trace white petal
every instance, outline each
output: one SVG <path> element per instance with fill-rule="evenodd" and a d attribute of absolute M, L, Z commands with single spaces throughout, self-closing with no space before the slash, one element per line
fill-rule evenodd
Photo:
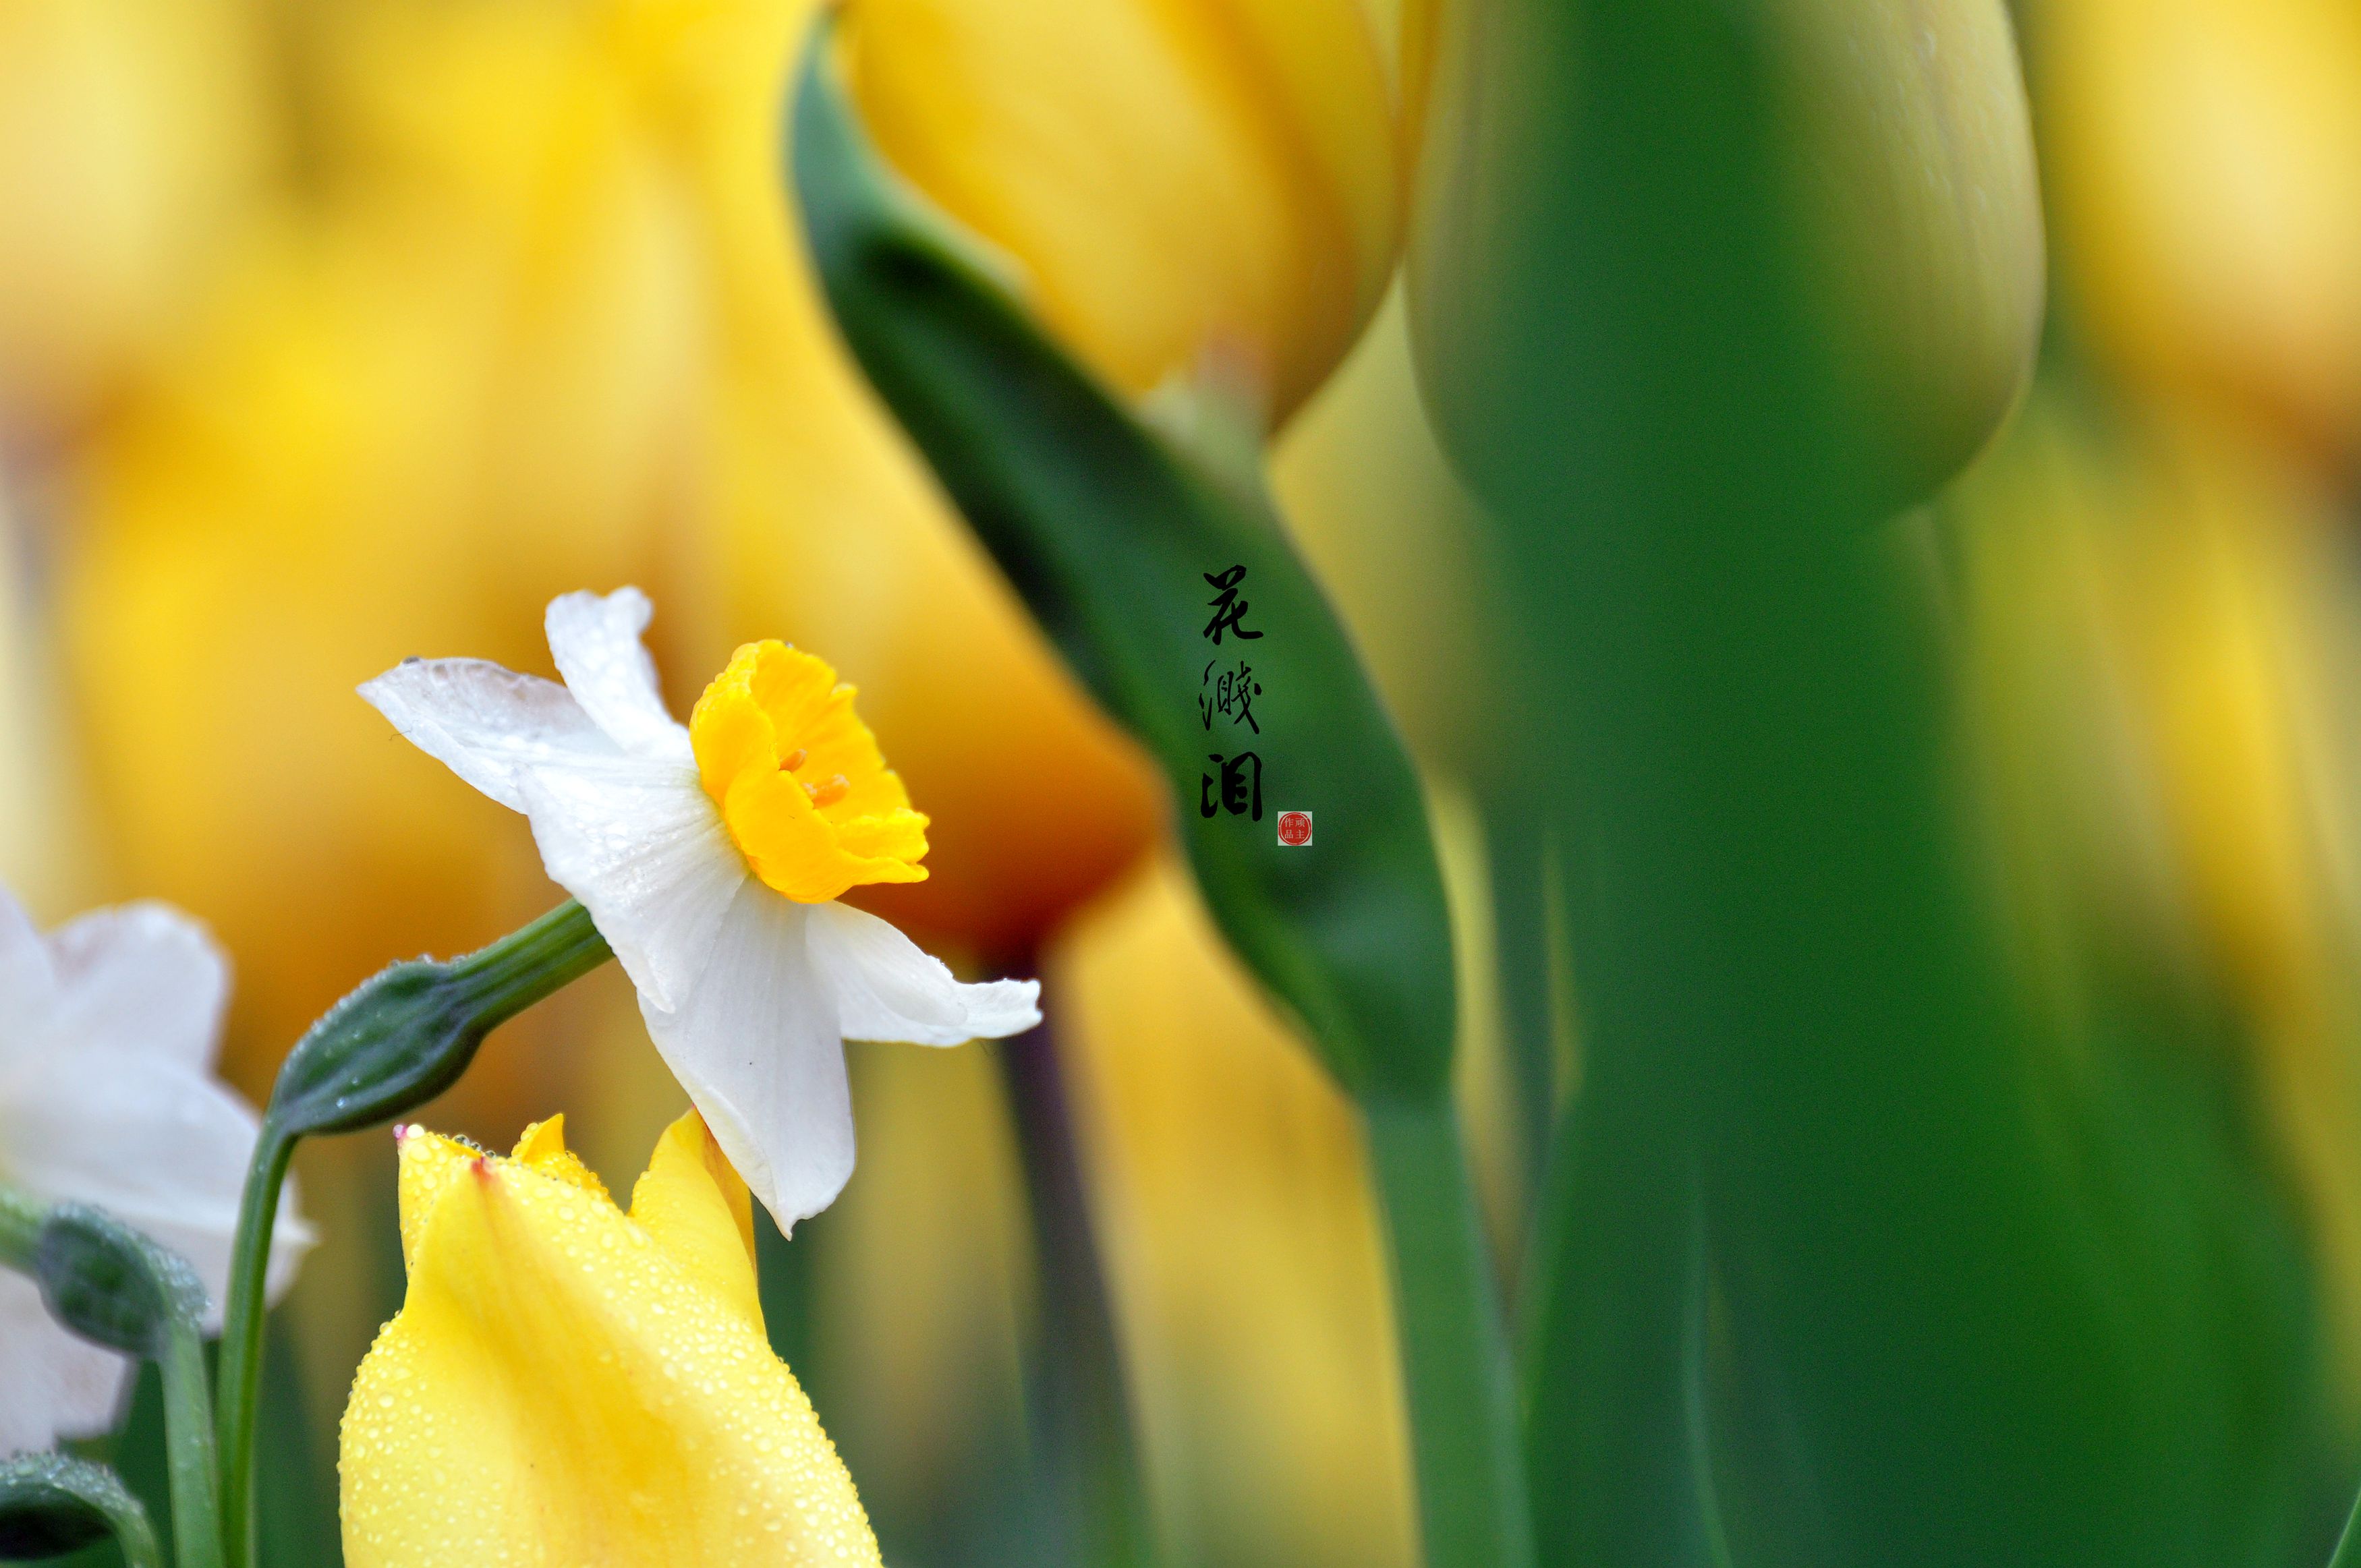
<path fill-rule="evenodd" d="M 0 1455 L 49 1448 L 59 1438 L 96 1436 L 112 1429 L 124 1395 L 131 1362 L 69 1334 L 49 1317 L 32 1280 L 0 1269 Z"/>
<path fill-rule="evenodd" d="M 486 795 L 515 810 L 522 811 L 522 777 L 533 765 L 617 755 L 619 749 L 566 687 L 477 659 L 408 660 L 358 687 L 360 695 L 386 717 L 401 734 Z"/>
<path fill-rule="evenodd" d="M 846 1038 L 945 1046 L 982 1037 L 1004 1037 L 1039 1025 L 1037 981 L 1003 981 L 974 984 L 959 983 L 944 964 L 924 952 L 888 922 L 841 904 L 830 903 L 811 907 L 808 939 L 814 965 L 832 990 L 839 1014 L 841 1033 Z"/>
<path fill-rule="evenodd" d="M 104 1047 L 170 1060 L 195 1069 L 208 1069 L 214 1059 L 228 989 L 228 963 L 200 923 L 160 902 L 142 902 L 86 913 L 49 937 L 58 990 L 54 1007 L 40 1033 L 51 1049 L 69 1052 Z"/>
<path fill-rule="evenodd" d="M 642 1014 L 656 1045 L 738 1171 L 784 1230 L 832 1202 L 851 1173 L 854 1158 L 853 1127 L 841 1040 L 829 1000 L 808 959 L 805 938 L 808 910 L 749 878 L 714 938 L 711 962 L 677 1011 L 657 1009 L 642 995 Z"/>
<path fill-rule="evenodd" d="M 94 1204 L 187 1257 L 203 1281 L 217 1315 L 226 1283 L 238 1201 L 258 1130 L 255 1113 L 229 1090 L 192 1066 L 100 1047 L 19 1064 L 0 1080 L 0 1177 L 49 1201 L 74 1201 Z M 291 1186 L 282 1200 L 273 1246 L 272 1275 L 283 1287 L 313 1237 L 297 1212 Z"/>
<path fill-rule="evenodd" d="M 5 888 L 0 888 L 0 1016 L 9 1020 L 11 1026 L 0 1029 L 0 1071 L 41 1046 L 40 1036 L 54 1007 L 56 985 L 49 948 L 23 908 Z"/>
<path fill-rule="evenodd" d="M 640 755 L 686 762 L 692 756 L 687 731 L 670 716 L 661 697 L 655 668 L 640 639 L 653 613 L 648 598 L 636 587 L 625 587 L 604 598 L 588 592 L 570 593 L 550 602 L 545 616 L 545 630 L 553 658 L 569 690 L 599 727 L 619 745 Z"/>
<path fill-rule="evenodd" d="M 710 958 L 715 935 L 749 872 L 692 767 L 625 756 L 608 767 L 534 770 L 524 786 L 525 806 L 548 874 L 582 903 L 643 996 L 660 1008 L 672 1009 L 689 993 Z"/>

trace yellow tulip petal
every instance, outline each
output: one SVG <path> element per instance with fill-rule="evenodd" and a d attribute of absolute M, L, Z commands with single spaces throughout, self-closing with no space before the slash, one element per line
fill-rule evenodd
<path fill-rule="evenodd" d="M 406 1268 L 414 1266 L 421 1227 L 444 1190 L 482 1151 L 466 1143 L 412 1125 L 396 1127 L 395 1137 L 400 1155 L 399 1174 L 400 1229 Z"/>
<path fill-rule="evenodd" d="M 758 878 L 799 903 L 827 902 L 858 885 L 923 881 L 927 817 L 910 809 L 907 792 L 853 710 L 854 688 L 841 684 L 826 662 L 774 641 L 742 645 L 698 700 L 690 721 L 692 743 L 705 788 L 719 806 L 731 837 Z"/>
<path fill-rule="evenodd" d="M 2226 400 L 2339 450 L 2361 442 L 2361 12 L 2346 0 L 2082 0 L 2031 9 L 2028 57 L 2037 63 L 2045 161 L 2077 317 L 2093 348 L 2134 378 L 2165 390 Z"/>
<path fill-rule="evenodd" d="M 532 1170 L 566 1181 L 603 1197 L 609 1196 L 602 1180 L 566 1146 L 562 1113 L 531 1124 L 521 1136 L 511 1157 Z"/>
<path fill-rule="evenodd" d="M 666 1128 L 633 1192 L 630 1214 L 680 1266 L 719 1298 L 730 1302 L 759 1334 L 763 1323 L 754 1268 L 754 1240 L 751 1192 L 721 1151 L 700 1115 L 692 1110 Z"/>
<path fill-rule="evenodd" d="M 675 1126 L 640 1185 L 660 1235 L 575 1181 L 412 1130 L 402 1139 L 404 1225 L 411 1263 L 408 1299 L 362 1365 L 343 1424 L 341 1470 L 346 1561 L 355 1568 L 473 1568 L 489 1562 L 551 1568 L 603 1563 L 642 1568 L 733 1568 L 743 1563 L 878 1565 L 878 1551 L 850 1477 L 799 1387 L 743 1310 L 753 1275 L 730 1190 L 714 1169 L 701 1127 Z M 733 1264 L 741 1289 L 716 1290 L 725 1259 Z M 536 1128 L 532 1152 L 550 1157 L 554 1142 Z"/>
<path fill-rule="evenodd" d="M 1399 159 L 1383 42 L 1360 0 L 1037 0 L 1022 5 L 973 5 L 970 0 L 863 0 L 848 17 L 853 85 L 885 154 L 954 216 L 1023 262 L 1044 319 L 1110 380 L 1136 393 L 1195 371 L 1209 343 L 1227 346 L 1267 378 L 1274 417 L 1283 417 L 1322 382 L 1378 302 L 1392 268 L 1400 219 Z"/>

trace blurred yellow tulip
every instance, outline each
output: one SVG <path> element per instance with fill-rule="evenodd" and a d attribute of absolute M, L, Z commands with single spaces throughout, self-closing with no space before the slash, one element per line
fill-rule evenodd
<path fill-rule="evenodd" d="M 260 91 L 258 16 L 239 0 L 200 0 L 162 9 L 132 0 L 5 0 L 0 5 L 0 427 L 52 435 L 82 415 L 172 323 L 173 313 L 190 302 L 212 245 L 254 194 L 261 178 L 270 106 Z"/>
<path fill-rule="evenodd" d="M 2347 1374 L 2361 1377 L 2361 1338 L 2352 1304 L 2361 1301 L 2361 1079 L 2347 1043 L 2361 1022 L 2352 959 L 2361 949 L 2361 750 L 2351 718 L 2361 703 L 2361 582 L 2352 571 L 2333 506 L 2299 469 L 2217 419 L 2157 409 L 2103 428 L 2061 396 L 2038 394 L 2020 424 L 1962 487 L 1971 686 L 2013 908 L 2037 974 L 2069 1014 L 2081 1005 L 2073 951 L 2136 952 L 2140 961 L 2226 994 L 2257 1044 L 2260 1091 L 2320 1227 Z"/>
<path fill-rule="evenodd" d="M 341 1468 L 345 1560 L 357 1568 L 626 1562 L 639 1568 L 732 1568 L 758 1561 L 794 1565 L 879 1564 L 878 1548 L 850 1477 L 790 1370 L 769 1349 L 757 1295 L 750 1195 L 693 1112 L 660 1138 L 626 1215 L 564 1143 L 561 1118 L 529 1128 L 505 1160 L 411 1127 L 401 1134 L 401 1226 L 410 1284 L 405 1303 L 362 1363 L 343 1422 Z"/>
<path fill-rule="evenodd" d="M 1850 0 L 1773 0 L 1765 9 L 1785 49 L 1785 110 L 1800 129 L 1789 169 L 1817 300 L 1844 360 L 1857 412 L 1884 428 L 1901 501 L 1924 495 L 1957 471 L 1985 444 L 2024 389 L 2040 333 L 2046 293 L 2044 232 L 2033 144 L 2011 18 L 2001 0 L 1949 0 L 1902 6 Z"/>
<path fill-rule="evenodd" d="M 1400 201 L 1384 45 L 1359 0 L 1066 0 L 1010 7 L 960 0 L 861 0 L 848 10 L 854 89 L 885 153 L 961 221 L 1020 260 L 1044 318 L 1114 383 L 1135 393 L 1194 374 L 1209 344 L 1243 356 L 1266 378 L 1273 415 L 1281 419 L 1320 384 L 1375 309 L 1392 273 Z"/>
<path fill-rule="evenodd" d="M 2293 428 L 2304 440 L 2349 455 L 2361 442 L 2361 14 L 2344 0 L 2043 0 L 2029 8 L 2028 37 L 2053 200 L 2075 319 L 2107 358 L 2142 382 L 2237 403 Z"/>
<path fill-rule="evenodd" d="M 1080 1115 L 1094 1155 L 1096 1208 L 1161 1518 L 1192 1559 L 1259 1563 L 1374 1568 L 1416 1561 L 1404 1425 L 1383 1261 L 1355 1115 L 1215 934 L 1185 870 L 1169 856 L 1073 927 L 1049 969 L 1049 992 L 1071 1027 Z"/>
<path fill-rule="evenodd" d="M 950 1502 L 976 1488 L 1007 1484 L 1009 1446 L 1024 1442 L 1022 1359 L 1035 1277 L 1023 1178 L 998 1067 L 987 1045 L 950 1051 L 895 1051 L 855 1045 L 848 1052 L 861 1141 L 861 1169 L 819 1230 L 799 1231 L 796 1245 L 820 1248 L 809 1333 L 828 1381 L 812 1391 L 829 1407 L 833 1433 L 860 1468 L 864 1492 L 880 1519 L 934 1522 L 958 1511 Z"/>
<path fill-rule="evenodd" d="M 1141 757 L 1086 701 L 849 367 L 811 284 L 781 185 L 777 132 L 793 46 L 813 8 L 730 0 L 511 0 L 457 9 L 353 0 L 308 16 L 288 96 L 306 107 L 302 194 L 254 225 L 160 367 L 134 384 L 71 471 L 65 631 L 97 788 L 125 879 L 202 912 L 241 956 L 237 1038 L 271 1051 L 385 955 L 480 941 L 548 896 L 511 825 L 390 752 L 350 686 L 395 658 L 461 648 L 535 669 L 538 606 L 560 590 L 642 581 L 669 607 L 653 631 L 672 669 L 717 668 L 734 644 L 772 635 L 829 648 L 897 745 L 896 766 L 934 819 L 929 881 L 869 901 L 937 942 L 991 964 L 1020 964 L 1050 925 L 1137 858 L 1155 834 L 1160 788 Z M 1233 342 L 1268 361 L 1281 407 L 1317 383 L 1376 300 L 1391 260 L 1393 128 L 1374 35 L 1351 0 L 1256 6 L 1207 3 L 1162 12 L 1091 12 L 1152 94 L 1128 98 L 1107 71 L 992 76 L 1039 20 L 994 6 L 860 9 L 855 59 L 884 141 L 1026 265 L 1083 354 L 1139 383 L 1189 375 L 1199 354 Z M 1078 158 L 1154 148 L 1156 178 L 1125 172 L 1122 224 L 1109 190 L 1044 167 L 1043 115 Z M 1190 265 L 1137 266 L 1139 246 L 1184 232 Z"/>
<path fill-rule="evenodd" d="M 1391 276 L 1399 223 L 1395 131 L 1381 40 L 1357 0 L 1229 0 L 1006 6 L 961 0 L 860 0 L 846 12 L 851 77 L 877 141 L 909 178 L 1018 264 L 1047 322 L 1113 385 L 1134 395 L 1191 380 L 1211 362 L 1248 367 L 1274 426 L 1319 384 L 1352 344 Z M 764 473 L 786 490 L 732 511 L 726 619 L 736 639 L 776 632 L 827 648 L 861 684 L 865 708 L 897 738 L 895 763 L 934 820 L 927 883 L 867 891 L 856 902 L 994 964 L 1018 963 L 1062 916 L 1134 861 L 1154 835 L 1162 791 L 1142 757 L 1092 708 L 840 359 L 830 337 L 805 388 L 766 383 L 752 399 L 774 411 L 756 438 L 767 455 L 791 428 L 826 458 Z M 795 298 L 799 318 L 812 308 L 807 282 Z"/>

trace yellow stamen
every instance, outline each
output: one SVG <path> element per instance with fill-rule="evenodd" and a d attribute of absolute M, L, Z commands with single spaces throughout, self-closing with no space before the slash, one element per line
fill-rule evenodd
<path fill-rule="evenodd" d="M 912 809 L 900 778 L 886 767 L 875 740 L 853 711 L 854 687 L 840 684 L 827 663 L 774 640 L 741 646 L 700 697 L 691 717 L 691 740 L 704 787 L 719 806 L 732 839 L 762 882 L 799 903 L 825 902 L 866 883 L 924 881 L 927 817 Z M 808 765 L 825 777 L 817 785 L 791 776 Z"/>

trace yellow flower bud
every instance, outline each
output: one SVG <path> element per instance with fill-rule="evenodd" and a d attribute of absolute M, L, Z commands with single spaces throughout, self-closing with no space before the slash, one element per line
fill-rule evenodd
<path fill-rule="evenodd" d="M 1392 271 L 1400 214 L 1394 120 L 1381 44 L 1361 0 L 1049 0 L 1018 6 L 962 0 L 862 0 L 847 11 L 853 86 L 873 134 L 891 159 L 961 222 L 1016 258 L 1028 272 L 1034 308 L 1110 381 L 1136 393 L 1193 372 L 1210 343 L 1243 357 L 1266 378 L 1274 415 L 1283 416 L 1322 382 L 1378 305 Z"/>
<path fill-rule="evenodd" d="M 731 1568 L 749 1563 L 878 1568 L 880 1553 L 851 1479 L 793 1376 L 768 1347 L 756 1295 L 750 1195 L 693 1112 L 664 1132 L 624 1214 L 564 1144 L 561 1119 L 531 1127 L 507 1159 L 411 1127 L 401 1132 L 401 1223 L 410 1286 L 404 1306 L 362 1363 L 343 1422 L 341 1468 L 345 1558 L 355 1568 L 601 1562 L 651 1568 Z"/>

